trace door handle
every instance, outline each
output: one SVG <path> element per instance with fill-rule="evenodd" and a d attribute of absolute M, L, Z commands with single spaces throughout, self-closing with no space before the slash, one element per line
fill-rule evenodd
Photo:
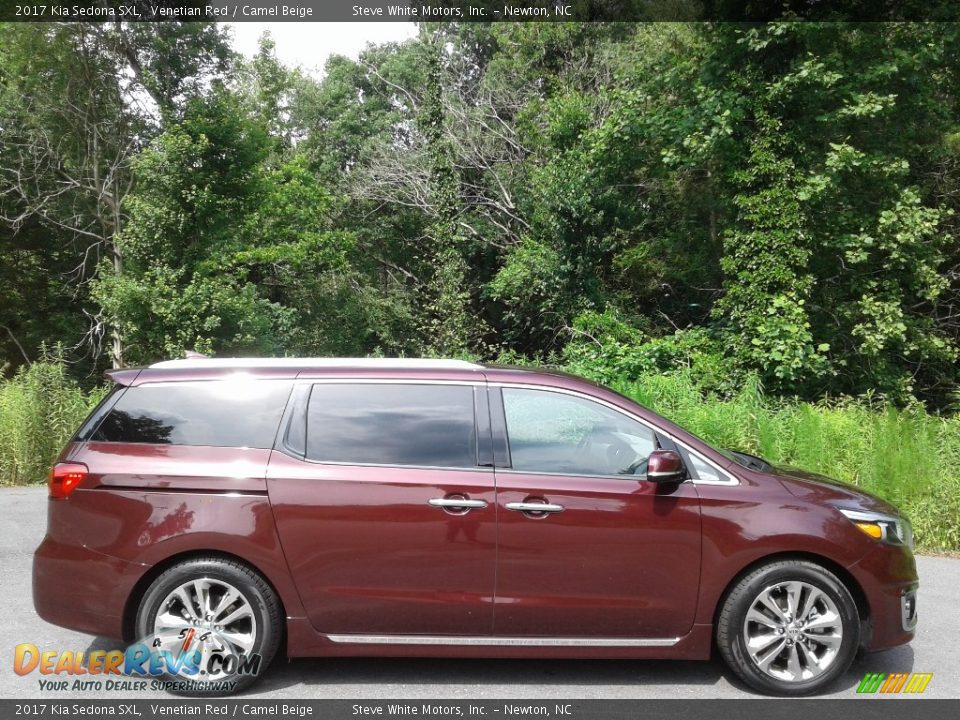
<path fill-rule="evenodd" d="M 564 506 L 550 503 L 532 502 L 511 502 L 504 505 L 509 510 L 526 513 L 557 513 L 564 511 Z"/>
<path fill-rule="evenodd" d="M 487 502 L 483 500 L 475 500 L 452 498 L 436 498 L 428 500 L 428 504 L 433 507 L 462 510 L 479 509 L 487 507 Z"/>

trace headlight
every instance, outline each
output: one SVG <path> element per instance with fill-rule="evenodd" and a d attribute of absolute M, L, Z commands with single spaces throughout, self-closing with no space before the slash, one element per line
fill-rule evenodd
<path fill-rule="evenodd" d="M 902 517 L 873 512 L 838 508 L 857 528 L 873 539 L 895 545 L 903 545 L 908 547 L 912 550 L 914 544 L 912 530 L 909 521 Z"/>

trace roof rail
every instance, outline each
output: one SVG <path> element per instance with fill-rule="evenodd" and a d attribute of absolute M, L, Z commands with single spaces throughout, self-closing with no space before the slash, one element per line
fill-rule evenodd
<path fill-rule="evenodd" d="M 484 366 L 462 360 L 446 359 L 396 358 L 205 358 L 201 359 L 182 359 L 162 361 L 148 366 L 152 369 L 209 369 L 232 368 L 363 368 L 433 369 L 438 370 L 446 369 L 479 370 Z"/>

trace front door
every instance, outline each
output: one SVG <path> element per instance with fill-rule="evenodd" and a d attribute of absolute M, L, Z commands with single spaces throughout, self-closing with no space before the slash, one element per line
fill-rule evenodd
<path fill-rule="evenodd" d="M 613 638 L 670 640 L 688 633 L 693 623 L 699 586 L 701 533 L 699 500 L 693 483 L 665 486 L 644 480 L 645 458 L 659 444 L 654 430 L 611 407 L 579 395 L 546 390 L 504 387 L 493 389 L 494 423 L 504 422 L 509 446 L 510 467 L 497 469 L 499 525 L 499 551 L 494 632 L 496 636 L 544 636 L 556 638 Z"/>
<path fill-rule="evenodd" d="M 301 390 L 285 435 L 273 453 L 268 470 L 268 488 L 281 544 L 311 623 L 321 633 L 333 635 L 487 635 L 491 634 L 496 545 L 496 508 L 493 468 L 482 466 L 478 454 L 488 450 L 489 422 L 481 423 L 478 443 L 475 404 L 482 403 L 481 417 L 488 418 L 483 385 L 451 384 L 349 383 L 316 383 Z"/>

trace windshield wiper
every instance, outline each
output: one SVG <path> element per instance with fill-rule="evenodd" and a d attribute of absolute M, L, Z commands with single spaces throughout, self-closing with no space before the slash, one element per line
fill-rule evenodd
<path fill-rule="evenodd" d="M 740 451 L 734 450 L 728 450 L 736 462 L 746 468 L 760 472 L 770 472 L 773 468 L 772 464 L 760 457 Z"/>

